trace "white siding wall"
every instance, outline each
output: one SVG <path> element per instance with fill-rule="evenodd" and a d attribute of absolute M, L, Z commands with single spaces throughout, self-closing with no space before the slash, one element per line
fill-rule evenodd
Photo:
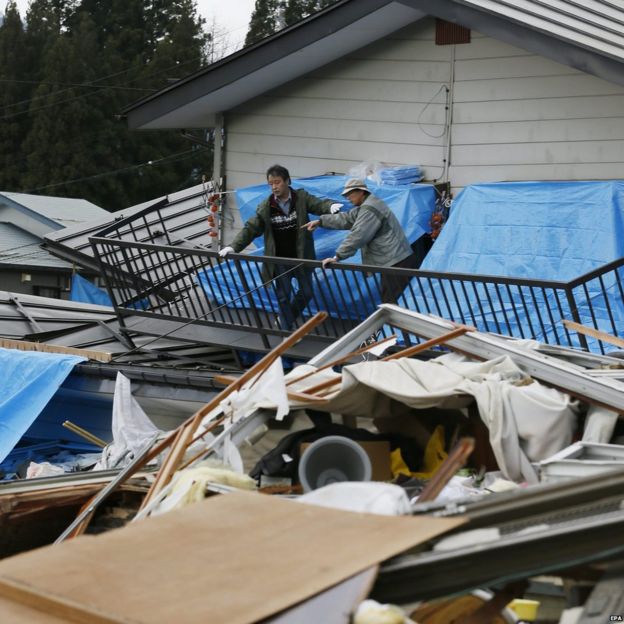
<path fill-rule="evenodd" d="M 346 173 L 353 166 L 367 159 L 392 164 L 421 164 L 430 180 L 440 178 L 444 169 L 445 145 L 445 88 L 451 76 L 453 46 L 435 46 L 433 20 L 426 20 L 233 110 L 225 115 L 226 133 L 225 170 L 229 189 L 263 182 L 265 169 L 276 162 L 289 168 L 293 177 L 317 175 L 327 172 Z M 449 177 L 455 191 L 470 183 L 505 180 L 600 179 L 624 178 L 624 88 L 473 32 L 471 44 L 455 45 L 451 163 Z"/>
<path fill-rule="evenodd" d="M 226 130 L 225 167 L 228 189 L 261 183 L 267 168 L 277 162 L 287 167 L 293 177 L 320 175 L 326 172 L 347 173 L 351 167 L 365 160 L 381 161 L 390 164 L 418 163 L 425 167 L 430 176 L 440 175 L 444 150 L 445 92 L 439 88 L 449 80 L 451 48 L 434 46 L 434 31 L 430 23 L 419 27 L 407 29 L 301 78 L 227 113 L 225 117 Z"/>
<path fill-rule="evenodd" d="M 485 181 L 518 180 L 616 179 L 624 177 L 624 88 L 549 60 L 472 32 L 472 44 L 456 46 L 455 76 L 450 179 L 454 187 Z"/>

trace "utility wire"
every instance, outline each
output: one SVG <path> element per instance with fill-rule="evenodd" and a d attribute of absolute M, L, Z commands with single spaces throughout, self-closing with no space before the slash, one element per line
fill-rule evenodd
<path fill-rule="evenodd" d="M 137 68 L 132 67 L 128 69 L 99 78 L 95 79 L 89 83 L 79 84 L 70 86 L 87 86 L 99 87 L 95 83 L 132 71 Z M 23 104 L 29 103 L 38 99 L 49 97 L 64 92 L 62 90 L 52 94 L 48 94 L 37 96 L 1 107 L 0 111 L 9 108 Z M 203 59 L 203 55 L 180 64 L 177 64 L 161 72 L 147 76 L 139 76 L 129 81 L 155 77 L 172 69 L 182 67 L 192 62 Z M 217 40 L 222 42 L 227 41 L 227 36 L 247 26 L 242 25 L 224 33 L 218 33 L 213 42 Z M 52 85 L 56 83 L 38 83 L 35 81 L 21 81 L 15 80 L 12 82 L 31 82 L 35 84 L 48 84 Z M 107 86 L 104 88 L 124 88 L 123 86 L 119 87 Z M 141 89 L 147 91 L 158 91 L 153 89 Z M 14 115 L 21 114 L 32 111 L 28 110 Z M 0 118 L 0 120 L 9 118 L 9 117 Z M 2 82 L 10 82 L 7 80 L 2 80 Z M 64 83 L 57 83 L 61 85 Z M 63 90 L 70 90 L 69 88 Z M 64 102 L 57 102 L 59 104 Z"/>
<path fill-rule="evenodd" d="M 136 67 L 132 67 L 120 71 L 89 81 L 94 85 L 98 82 L 119 76 L 127 73 L 136 69 Z M 39 99 L 45 98 L 50 96 L 52 94 L 46 94 L 44 95 L 36 96 L 10 104 L 3 106 L 0 110 L 2 110 L 23 104 L 26 104 Z M 71 90 L 68 88 L 56 92 L 56 95 Z"/>
<path fill-rule="evenodd" d="M 102 88 L 135 91 L 157 91 L 157 89 L 134 87 L 129 87 L 114 85 L 95 85 L 91 83 L 66 83 L 44 82 L 29 80 L 5 79 L 0 78 L 0 82 L 5 83 L 35 84 L 39 85 L 68 87 L 97 88 Z M 18 103 L 6 105 L 9 106 L 13 106 Z M 39 96 L 43 98 L 48 96 Z M 27 102 L 30 100 L 26 100 L 23 102 Z"/>
<path fill-rule="evenodd" d="M 111 171 L 101 173 L 61 182 L 51 184 L 20 192 L 26 193 L 30 193 L 51 188 L 68 185 L 89 180 L 100 178 L 127 172 L 145 167 L 158 165 L 167 162 L 175 162 L 179 160 L 183 160 L 190 155 L 207 149 L 202 146 L 196 146 L 189 150 L 175 154 L 163 157 L 159 159 L 147 161 L 147 162 Z"/>
<path fill-rule="evenodd" d="M 0 121 L 14 118 L 21 115 L 28 114 L 66 103 L 82 99 L 92 95 L 100 91 L 107 91 L 113 87 L 107 86 L 101 86 L 94 83 L 131 71 L 136 68 L 131 68 L 114 74 L 94 80 L 92 87 L 97 90 L 79 95 L 42 106 L 34 109 L 30 108 L 0 117 Z M 178 63 L 154 74 L 132 78 L 129 83 L 137 80 L 150 79 L 197 61 L 203 57 L 195 57 L 183 63 Z M 68 88 L 54 92 L 33 97 L 19 102 L 6 105 L 2 110 L 22 104 L 27 104 L 39 99 L 54 97 L 72 89 Z"/>

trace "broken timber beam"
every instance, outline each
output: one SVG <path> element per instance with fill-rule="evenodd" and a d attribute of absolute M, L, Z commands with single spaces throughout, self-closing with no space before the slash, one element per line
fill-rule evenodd
<path fill-rule="evenodd" d="M 145 508 L 152 499 L 166 486 L 181 463 L 184 455 L 196 431 L 204 417 L 217 407 L 224 399 L 242 386 L 248 381 L 254 379 L 252 386 L 263 373 L 284 353 L 327 318 L 327 312 L 319 312 L 275 347 L 260 360 L 206 404 L 177 429 L 170 449 L 152 485 L 143 502 L 141 509 Z"/>
<path fill-rule="evenodd" d="M 287 389 L 287 395 L 289 399 L 300 402 L 319 403 L 326 403 L 329 401 L 321 397 L 300 392 L 293 391 Z M 215 375 L 212 379 L 216 382 L 226 386 L 235 382 L 238 378 L 233 376 L 223 375 Z"/>
<path fill-rule="evenodd" d="M 562 318 L 561 322 L 568 328 L 578 333 L 592 337 L 596 339 L 619 347 L 624 348 L 624 339 L 618 337 L 600 330 L 588 327 L 579 323 Z"/>
<path fill-rule="evenodd" d="M 82 356 L 88 359 L 103 362 L 110 362 L 113 356 L 109 353 L 91 350 L 60 346 L 34 342 L 22 341 L 0 338 L 0 348 L 13 349 L 24 351 L 31 351 L 62 354 L 75 355 Z"/>

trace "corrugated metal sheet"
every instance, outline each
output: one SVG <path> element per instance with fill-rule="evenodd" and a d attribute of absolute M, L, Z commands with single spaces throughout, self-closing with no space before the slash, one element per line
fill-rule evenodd
<path fill-rule="evenodd" d="M 456 4 L 461 4 L 493 14 L 542 32 L 554 37 L 585 48 L 620 61 L 624 60 L 624 3 L 618 0 L 454 0 Z"/>
<path fill-rule="evenodd" d="M 90 202 L 83 199 L 77 199 L 35 195 L 19 193 L 5 192 L 0 195 L 18 204 L 66 227 L 98 218 L 111 213 Z"/>
<path fill-rule="evenodd" d="M 126 227 L 126 235 L 121 235 L 122 239 L 177 245 L 192 246 L 197 245 L 210 246 L 212 240 L 208 235 L 203 187 L 201 184 L 170 195 L 165 198 L 160 198 L 113 213 L 108 213 L 91 221 L 68 228 L 51 232 L 44 236 L 44 246 L 56 255 L 76 262 L 83 266 L 97 269 L 90 244 L 88 239 L 120 219 L 129 217 L 160 201 L 165 202 L 158 212 L 148 217 L 145 223 L 138 221 L 134 224 L 132 233 Z M 152 226 L 161 219 L 169 238 L 161 237 L 156 240 L 149 237 L 147 224 Z"/>
<path fill-rule="evenodd" d="M 40 239 L 36 236 L 10 223 L 0 223 L 0 264 L 53 268 L 51 267 L 68 269 L 71 268 L 71 264 L 53 256 L 48 252 L 40 247 Z"/>

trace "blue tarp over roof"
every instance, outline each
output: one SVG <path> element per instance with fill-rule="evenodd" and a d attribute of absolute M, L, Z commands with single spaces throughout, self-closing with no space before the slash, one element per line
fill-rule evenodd
<path fill-rule="evenodd" d="M 466 187 L 453 203 L 451 214 L 438 239 L 421 266 L 424 270 L 568 281 L 602 265 L 624 256 L 624 181 L 583 181 L 579 182 L 523 182 L 480 184 Z"/>
<path fill-rule="evenodd" d="M 453 204 L 450 217 L 435 244 L 420 268 L 427 271 L 567 282 L 624 256 L 624 181 L 582 182 L 522 182 L 483 184 L 466 187 Z M 476 325 L 479 329 L 555 342 L 554 334 L 565 335 L 560 319 L 573 319 L 570 302 L 563 290 L 541 289 L 480 283 L 464 286 L 448 281 L 435 282 L 419 291 L 416 284 L 412 284 L 416 296 L 406 293 L 407 307 L 424 312 L 429 311 Z M 622 276 L 611 272 L 574 289 L 572 295 L 582 323 L 600 328 L 610 333 L 624 333 L 624 308 L 621 288 Z M 451 309 L 440 313 L 432 304 L 435 299 Z M 573 335 L 570 343 L 579 346 Z"/>
<path fill-rule="evenodd" d="M 433 186 L 424 184 L 396 185 L 380 185 L 366 181 L 372 193 L 385 201 L 397 217 L 411 244 L 430 230 L 430 221 L 435 203 L 435 191 Z M 221 304 L 226 303 L 220 292 L 228 293 L 228 301 L 239 297 L 246 291 L 235 269 L 228 262 L 220 264 L 218 270 L 208 270 L 200 275 L 200 279 L 208 295 Z M 315 196 L 343 203 L 343 211 L 351 208 L 349 202 L 341 195 L 347 176 L 319 176 L 293 180 L 292 185 L 294 189 L 303 188 Z M 266 183 L 237 190 L 236 196 L 243 223 L 253 215 L 259 203 L 269 195 L 269 188 Z M 314 234 L 315 246 L 318 260 L 332 256 L 348 232 L 343 230 L 327 230 L 319 227 Z M 344 302 L 334 301 L 336 308 L 327 310 L 330 314 L 344 318 L 365 318 L 371 311 L 371 301 L 361 301 L 350 302 L 349 310 L 345 308 Z M 253 294 L 255 304 L 269 311 L 277 310 L 277 302 L 269 299 L 269 292 L 265 289 L 260 289 Z M 245 269 L 245 280 L 253 287 L 261 284 L 260 265 L 250 263 Z M 260 236 L 255 242 L 258 247 L 252 255 L 263 255 L 263 240 Z M 325 293 L 315 295 L 317 301 L 331 302 L 334 298 Z M 354 287 L 351 283 L 348 287 L 355 298 L 358 292 L 366 293 L 366 288 Z M 354 257 L 348 259 L 347 263 L 362 263 L 359 251 Z M 313 314 L 317 311 L 312 300 L 308 307 L 308 314 Z M 315 289 L 324 283 L 322 279 L 313 281 Z M 232 306 L 245 307 L 245 300 L 240 300 Z M 361 275 L 353 275 L 351 280 L 362 280 L 366 278 Z M 310 219 L 317 218 L 311 214 Z M 373 306 L 380 302 L 372 302 Z"/>
<path fill-rule="evenodd" d="M 76 364 L 85 360 L 82 356 L 14 350 L 0 348 L 0 461 L 1 463 L 44 408 Z"/>
<path fill-rule="evenodd" d="M 77 273 L 72 276 L 71 284 L 70 301 L 89 303 L 107 306 L 113 306 L 108 293 Z"/>

